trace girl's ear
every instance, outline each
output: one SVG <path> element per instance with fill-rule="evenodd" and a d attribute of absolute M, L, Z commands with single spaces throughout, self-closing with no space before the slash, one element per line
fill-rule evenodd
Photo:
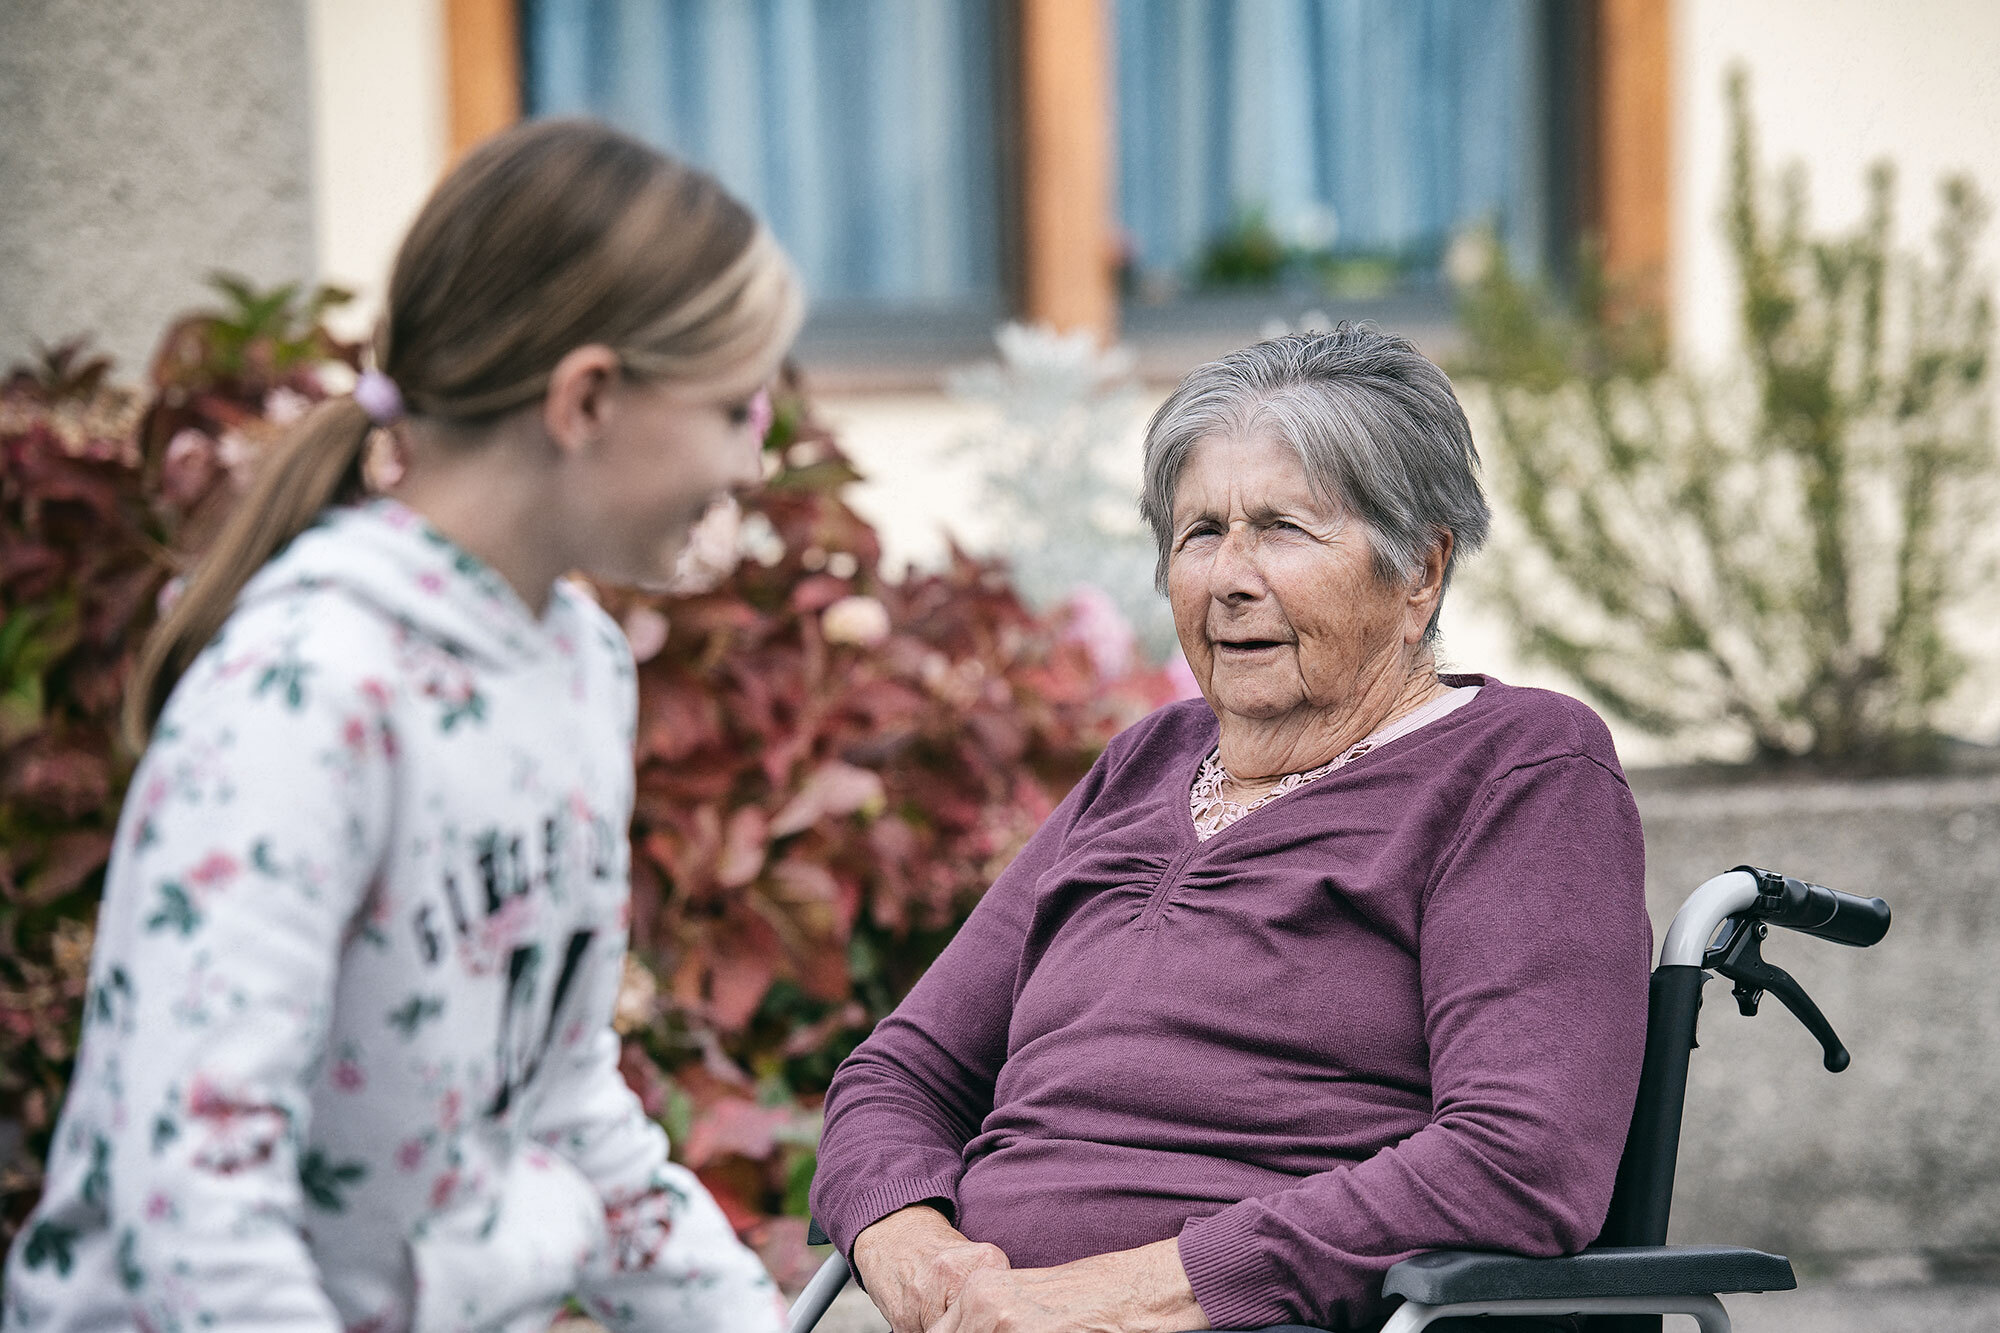
<path fill-rule="evenodd" d="M 593 444 L 605 430 L 611 408 L 610 393 L 622 373 L 621 361 L 612 349 L 600 344 L 586 344 L 567 353 L 551 373 L 542 409 L 543 425 L 561 454 L 574 456 Z"/>

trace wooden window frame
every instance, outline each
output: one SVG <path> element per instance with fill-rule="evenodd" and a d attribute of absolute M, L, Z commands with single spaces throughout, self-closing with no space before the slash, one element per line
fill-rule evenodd
<path fill-rule="evenodd" d="M 1004 259 L 1021 317 L 1066 331 L 1088 329 L 1107 341 L 1117 336 L 1118 304 L 1115 276 L 1115 114 L 1109 0 L 1011 0 L 1003 34 L 1019 80 L 1003 104 L 1003 201 L 1019 227 Z M 1574 0 L 1581 6 L 1584 124 L 1575 127 L 1576 209 L 1583 227 L 1597 236 L 1606 270 L 1640 298 L 1665 313 L 1670 234 L 1672 0 Z M 451 158 L 519 119 L 522 113 L 522 56 L 517 0 L 444 0 Z"/>

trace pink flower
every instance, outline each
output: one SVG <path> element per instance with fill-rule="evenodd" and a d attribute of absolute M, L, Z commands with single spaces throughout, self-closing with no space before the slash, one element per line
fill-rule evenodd
<path fill-rule="evenodd" d="M 289 387 L 281 386 L 271 390 L 266 396 L 263 405 L 264 415 L 273 423 L 282 426 L 289 425 L 301 418 L 311 408 L 311 399 Z"/>
<path fill-rule="evenodd" d="M 1067 640 L 1080 643 L 1089 655 L 1098 675 L 1105 679 L 1117 679 L 1130 672 L 1136 649 L 1135 633 L 1115 602 L 1103 589 L 1090 584 L 1081 584 L 1074 589 L 1064 605 L 1069 619 L 1062 636 Z"/>
<path fill-rule="evenodd" d="M 228 474 L 232 486 L 239 491 L 246 489 L 254 474 L 262 453 L 260 446 L 241 432 L 230 430 L 223 434 L 216 446 L 216 457 Z"/>
<path fill-rule="evenodd" d="M 173 1217 L 175 1210 L 170 1198 L 162 1192 L 155 1192 L 148 1197 L 145 1207 L 145 1215 L 148 1221 L 161 1221 Z"/>
<path fill-rule="evenodd" d="M 343 730 L 343 739 L 346 746 L 356 753 L 364 752 L 367 744 L 367 727 L 360 718 L 351 717 L 346 720 Z"/>
<path fill-rule="evenodd" d="M 636 662 L 643 663 L 658 655 L 668 641 L 669 623 L 666 616 L 652 607 L 642 605 L 633 608 L 624 619 L 623 628 Z"/>
<path fill-rule="evenodd" d="M 432 1208 L 443 1208 L 451 1199 L 458 1186 L 459 1174 L 455 1168 L 446 1171 L 435 1179 L 430 1196 L 430 1203 Z"/>
<path fill-rule="evenodd" d="M 351 1059 L 342 1059 L 334 1066 L 331 1077 L 335 1087 L 344 1092 L 358 1092 L 365 1086 L 365 1077 L 359 1065 Z"/>
<path fill-rule="evenodd" d="M 435 595 L 443 594 L 446 586 L 445 580 L 434 571 L 424 571 L 417 576 L 417 584 L 423 591 Z"/>
<path fill-rule="evenodd" d="M 187 586 L 187 579 L 185 575 L 176 575 L 163 583 L 156 597 L 156 615 L 163 620 L 179 601 Z"/>
<path fill-rule="evenodd" d="M 188 427 L 176 433 L 170 440 L 162 462 L 160 481 L 165 498 L 175 506 L 186 507 L 204 495 L 216 475 L 218 462 L 214 440 L 202 432 Z"/>
<path fill-rule="evenodd" d="M 396 1155 L 396 1161 L 399 1169 L 405 1173 L 412 1172 L 419 1166 L 427 1150 L 427 1144 L 420 1138 L 412 1138 L 399 1145 Z"/>
<path fill-rule="evenodd" d="M 239 873 L 240 865 L 232 856 L 218 850 L 210 853 L 205 859 L 189 872 L 189 879 L 197 887 L 205 890 L 219 887 Z"/>

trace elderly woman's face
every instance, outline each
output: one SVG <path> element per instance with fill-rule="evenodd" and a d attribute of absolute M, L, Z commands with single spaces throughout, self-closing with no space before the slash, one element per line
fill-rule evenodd
<path fill-rule="evenodd" d="M 1337 709 L 1356 702 L 1384 672 L 1400 670 L 1406 647 L 1421 638 L 1425 612 L 1411 604 L 1410 590 L 1378 579 L 1364 525 L 1315 492 L 1295 450 L 1275 439 L 1216 436 L 1197 443 L 1180 475 L 1174 500 L 1167 587 L 1181 646 L 1208 702 L 1219 712 L 1254 719 L 1277 719 L 1301 709 Z"/>

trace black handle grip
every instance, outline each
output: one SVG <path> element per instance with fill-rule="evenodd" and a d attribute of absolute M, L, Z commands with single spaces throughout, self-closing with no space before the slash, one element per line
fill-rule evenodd
<path fill-rule="evenodd" d="M 1736 867 L 1758 877 L 1761 897 L 1749 914 L 1768 923 L 1854 947 L 1869 947 L 1884 938 L 1891 923 L 1891 908 L 1882 898 L 1865 898 L 1748 865 Z"/>

